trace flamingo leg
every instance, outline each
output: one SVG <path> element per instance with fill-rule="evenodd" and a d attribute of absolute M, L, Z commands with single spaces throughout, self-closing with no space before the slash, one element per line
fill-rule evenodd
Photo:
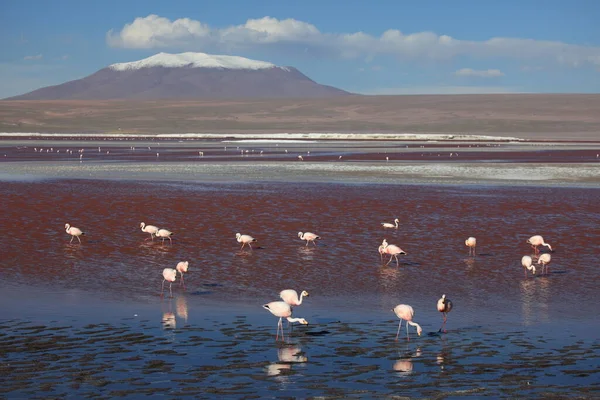
<path fill-rule="evenodd" d="M 316 247 L 316 241 L 313 240 L 312 242 L 315 247 Z"/>
<path fill-rule="evenodd" d="M 401 327 L 402 319 L 401 319 L 398 327 L 397 334 L 395 339 L 396 341 L 398 340 L 399 332 Z"/>
<path fill-rule="evenodd" d="M 180 283 L 181 281 L 180 285 L 182 285 L 185 289 L 184 276 L 182 272 L 181 275 L 181 279 Z"/>
<path fill-rule="evenodd" d="M 394 258 L 396 259 L 397 267 L 399 267 L 399 261 L 397 257 L 398 256 L 394 254 Z"/>
<path fill-rule="evenodd" d="M 408 342 L 410 340 L 409 333 L 409 327 L 408 322 L 407 320 L 406 327 L 407 334 L 407 338 Z"/>
<path fill-rule="evenodd" d="M 81 244 L 81 241 L 78 235 L 77 238 L 80 244 Z"/>
<path fill-rule="evenodd" d="M 165 280 L 163 278 L 161 289 L 161 297 L 163 297 L 164 293 L 164 284 Z"/>
<path fill-rule="evenodd" d="M 249 246 L 251 250 L 253 249 L 250 242 L 249 244 L 248 242 L 248 246 Z"/>
<path fill-rule="evenodd" d="M 446 333 L 445 326 L 447 320 L 447 316 L 446 313 L 443 313 L 443 323 L 439 331 L 439 332 L 443 332 Z"/>
<path fill-rule="evenodd" d="M 284 340 L 284 336 L 282 323 L 282 319 L 281 316 L 278 322 L 277 330 L 276 341 L 278 340 L 279 332 L 281 330 L 282 341 Z"/>
<path fill-rule="evenodd" d="M 170 236 L 169 235 L 169 239 L 171 246 L 172 244 L 172 240 Z"/>
<path fill-rule="evenodd" d="M 241 250 L 244 248 L 245 244 L 246 243 L 242 243 L 242 245 L 240 249 Z"/>
<path fill-rule="evenodd" d="M 74 238 L 74 236 L 72 236 L 71 241 L 68 243 L 72 243 L 72 242 Z"/>
<path fill-rule="evenodd" d="M 172 282 L 170 282 L 169 291 L 170 289 L 170 298 L 173 298 L 172 291 Z"/>

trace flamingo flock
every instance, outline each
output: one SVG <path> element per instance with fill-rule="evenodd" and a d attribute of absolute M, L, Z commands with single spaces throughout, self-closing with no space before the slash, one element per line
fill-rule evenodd
<path fill-rule="evenodd" d="M 279 319 L 277 325 L 276 339 L 284 340 L 284 335 L 282 322 L 284 318 L 291 324 L 295 322 L 308 326 L 308 321 L 304 318 L 297 318 L 292 316 L 294 307 L 300 306 L 309 293 L 304 289 L 300 294 L 292 289 L 284 289 L 279 294 L 282 301 L 272 301 L 261 306 Z M 540 253 L 539 246 L 544 246 L 553 251 L 551 245 L 545 242 L 541 235 L 534 235 L 525 241 L 534 249 L 534 257 L 526 255 L 522 257 L 521 262 L 527 278 L 527 271 L 531 271 L 534 276 L 537 272 L 533 257 L 537 258 L 537 265 L 541 265 L 542 274 L 546 274 L 552 258 L 550 253 Z M 173 268 L 164 268 L 162 272 L 161 297 L 164 295 L 165 283 L 169 282 L 169 294 L 172 299 L 172 284 L 176 281 L 178 272 L 181 279 L 179 284 L 185 288 L 184 273 L 188 273 L 189 261 L 181 261 Z M 422 334 L 422 327 L 413 320 L 415 313 L 412 306 L 405 304 L 399 304 L 392 310 L 400 320 L 395 340 L 398 340 L 402 322 L 406 321 L 407 340 L 410 340 L 409 326 L 415 327 L 418 335 Z M 408 255 L 399 246 L 389 243 L 384 238 L 378 249 L 382 262 L 384 261 L 384 256 L 391 256 L 385 265 L 389 265 L 394 258 L 398 268 L 400 265 L 397 255 Z M 141 222 L 140 227 L 141 231 L 150 235 L 146 240 L 152 240 L 156 237 L 162 239 L 163 245 L 166 238 L 172 245 L 171 231 Z M 442 315 L 443 321 L 438 333 L 446 333 L 447 314 L 453 310 L 453 302 L 444 294 L 437 302 L 437 309 Z M 240 251 L 247 245 L 252 251 L 252 243 L 258 242 L 255 238 L 247 234 L 235 233 L 236 241 L 242 244 Z M 81 245 L 80 236 L 86 235 L 82 230 L 67 223 L 64 231 L 71 236 L 70 245 L 76 237 Z M 298 238 L 306 242 L 305 247 L 311 242 L 316 246 L 315 240 L 322 238 L 313 232 L 298 232 Z M 476 257 L 476 238 L 471 236 L 465 240 L 465 244 L 469 249 L 469 256 Z M 398 229 L 399 218 L 395 218 L 394 224 L 386 223 L 380 223 L 384 229 Z"/>

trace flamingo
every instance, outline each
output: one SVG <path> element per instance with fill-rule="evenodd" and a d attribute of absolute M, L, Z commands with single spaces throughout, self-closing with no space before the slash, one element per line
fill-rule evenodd
<path fill-rule="evenodd" d="M 551 246 L 547 243 L 545 243 L 543 237 L 540 235 L 536 235 L 531 237 L 527 240 L 527 243 L 531 245 L 534 249 L 535 255 L 539 255 L 539 251 L 538 246 L 542 245 L 547 247 L 551 250 L 549 251 L 553 251 Z"/>
<path fill-rule="evenodd" d="M 242 248 L 241 246 L 240 250 L 243 249 L 246 244 L 252 249 L 251 243 L 257 241 L 256 239 L 249 235 L 243 235 L 239 233 L 236 233 L 236 238 L 238 242 L 238 243 L 242 243 Z"/>
<path fill-rule="evenodd" d="M 172 281 L 173 283 L 176 279 L 177 271 L 176 269 L 169 268 L 165 268 L 162 273 L 163 277 L 161 292 L 161 298 L 163 295 L 164 289 L 164 285 L 165 281 L 171 282 L 170 283 L 169 289 L 170 291 L 170 295 L 171 299 L 173 297 L 172 292 Z"/>
<path fill-rule="evenodd" d="M 465 245 L 469 247 L 469 256 L 473 255 L 474 257 L 476 253 L 476 238 L 474 237 L 469 237 L 469 238 L 465 240 Z"/>
<path fill-rule="evenodd" d="M 536 268 L 533 264 L 532 266 L 532 258 L 529 256 L 527 255 L 522 257 L 521 262 L 523 267 L 527 269 L 524 270 L 525 274 L 525 277 L 527 277 L 527 270 L 533 271 L 532 272 L 534 276 L 536 273 Z"/>
<path fill-rule="evenodd" d="M 551 255 L 548 253 L 544 253 L 539 256 L 537 264 L 539 265 L 540 263 L 542 266 L 542 272 L 543 274 L 547 273 L 548 266 L 546 265 L 549 264 L 551 261 Z"/>
<path fill-rule="evenodd" d="M 385 222 L 386 223 L 381 223 L 382 227 L 386 229 L 389 228 L 399 229 L 398 228 L 399 219 L 397 217 L 394 221 L 394 224 Z"/>
<path fill-rule="evenodd" d="M 155 234 L 156 237 L 158 237 L 162 238 L 163 245 L 164 243 L 165 238 L 167 238 L 169 239 L 171 244 L 172 244 L 172 240 L 171 237 L 173 234 L 172 232 L 166 229 L 160 228 Z"/>
<path fill-rule="evenodd" d="M 187 274 L 189 262 L 187 261 L 180 261 L 176 266 L 176 270 L 180 273 L 181 277 L 181 285 L 185 286 L 184 282 L 184 278 L 183 276 L 185 271 Z"/>
<path fill-rule="evenodd" d="M 151 234 L 150 235 L 151 240 L 153 240 L 153 235 L 154 235 L 158 232 L 159 228 L 153 225 L 147 225 L 143 222 L 141 222 L 140 225 L 141 231 L 147 233 Z"/>
<path fill-rule="evenodd" d="M 291 306 L 298 306 L 302 304 L 303 297 L 308 297 L 309 295 L 310 294 L 306 291 L 302 291 L 299 298 L 297 293 L 296 291 L 292 289 L 287 289 L 280 292 L 280 297 L 283 301 Z"/>
<path fill-rule="evenodd" d="M 311 242 L 316 246 L 315 240 L 317 239 L 321 239 L 321 237 L 311 232 L 298 232 L 298 237 L 302 240 L 306 240 L 306 246 L 308 246 L 309 242 Z"/>
<path fill-rule="evenodd" d="M 69 223 L 65 224 L 65 229 L 66 233 L 71 235 L 72 237 L 70 242 L 68 243 L 72 243 L 73 240 L 76 236 L 78 240 L 81 245 L 81 241 L 79 237 L 86 234 L 80 230 L 81 229 L 75 227 L 71 227 Z"/>
<path fill-rule="evenodd" d="M 414 312 L 413 308 L 409 305 L 399 304 L 393 310 L 396 315 L 400 320 L 396 337 L 397 341 L 402 322 L 403 319 L 408 323 L 406 324 L 407 330 L 407 340 L 410 340 L 408 329 L 408 325 L 415 326 L 417 330 L 418 335 L 420 336 L 422 332 L 420 325 L 412 321 L 414 316 Z"/>
<path fill-rule="evenodd" d="M 392 244 L 390 245 L 384 240 L 385 243 L 381 243 L 383 244 L 379 247 L 379 252 L 382 258 L 383 254 L 387 254 L 391 256 L 389 260 L 386 264 L 387 266 L 391 262 L 392 258 L 396 258 L 397 266 L 399 266 L 399 261 L 397 257 L 398 254 L 404 255 L 408 254 L 407 253 L 397 246 Z"/>
<path fill-rule="evenodd" d="M 447 298 L 445 294 L 444 293 L 440 299 L 439 299 L 437 303 L 437 310 L 443 314 L 443 322 L 442 326 L 439 331 L 440 332 L 446 332 L 445 327 L 445 326 L 447 319 L 447 314 L 452 310 L 453 306 L 453 304 L 451 300 Z"/>
<path fill-rule="evenodd" d="M 306 325 L 309 323 L 303 318 L 292 318 L 292 307 L 284 301 L 275 301 L 263 305 L 262 307 L 266 309 L 270 312 L 277 317 L 279 317 L 279 321 L 277 327 L 277 331 L 276 340 L 278 340 L 279 331 L 281 330 L 282 340 L 284 340 L 283 328 L 282 323 L 282 319 L 285 318 L 291 323 L 296 322 Z"/>

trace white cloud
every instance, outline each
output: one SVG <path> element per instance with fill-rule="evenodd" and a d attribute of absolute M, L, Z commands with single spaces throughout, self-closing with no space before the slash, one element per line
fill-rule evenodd
<path fill-rule="evenodd" d="M 487 94 L 510 93 L 522 93 L 524 92 L 515 88 L 498 86 L 459 86 L 441 85 L 439 86 L 418 86 L 408 87 L 382 88 L 366 91 L 353 91 L 357 93 L 371 95 L 397 95 L 442 94 Z"/>
<path fill-rule="evenodd" d="M 469 68 L 463 68 L 456 71 L 455 75 L 459 76 L 468 77 L 478 77 L 489 78 L 500 77 L 506 75 L 497 69 L 480 70 L 476 70 Z"/>
<path fill-rule="evenodd" d="M 147 15 L 125 25 L 120 31 L 109 30 L 106 35 L 107 45 L 114 47 L 147 49 L 154 48 L 168 48 L 205 50 L 209 48 L 218 51 L 231 51 L 242 48 L 273 46 L 287 46 L 300 45 L 307 53 L 346 58 L 372 57 L 380 55 L 391 55 L 403 60 L 445 60 L 460 56 L 483 58 L 506 58 L 520 60 L 551 61 L 573 67 L 588 65 L 600 66 L 600 47 L 576 45 L 555 41 L 498 37 L 483 41 L 475 41 L 456 39 L 446 35 L 439 35 L 433 32 L 420 32 L 407 34 L 395 29 L 386 30 L 381 36 L 374 36 L 363 32 L 343 33 L 324 33 L 312 24 L 294 19 L 281 20 L 270 17 L 247 20 L 244 24 L 220 28 L 211 27 L 201 22 L 187 18 L 173 20 L 155 15 Z"/>
<path fill-rule="evenodd" d="M 37 54 L 39 55 L 34 55 L 26 56 L 22 59 L 26 60 L 39 60 L 43 58 L 43 55 L 41 54 Z"/>

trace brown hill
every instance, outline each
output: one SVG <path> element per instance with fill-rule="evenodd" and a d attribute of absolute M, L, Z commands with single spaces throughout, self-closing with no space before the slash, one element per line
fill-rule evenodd
<path fill-rule="evenodd" d="M 146 59 L 130 63 L 114 64 L 87 77 L 58 85 L 41 88 L 25 94 L 9 98 L 6 100 L 93 100 L 126 99 L 146 100 L 161 99 L 195 99 L 204 98 L 221 99 L 244 98 L 312 98 L 344 96 L 351 93 L 332 87 L 318 84 L 293 67 L 280 67 L 270 63 L 229 56 L 214 56 L 201 53 L 191 53 L 171 54 L 161 53 Z"/>

